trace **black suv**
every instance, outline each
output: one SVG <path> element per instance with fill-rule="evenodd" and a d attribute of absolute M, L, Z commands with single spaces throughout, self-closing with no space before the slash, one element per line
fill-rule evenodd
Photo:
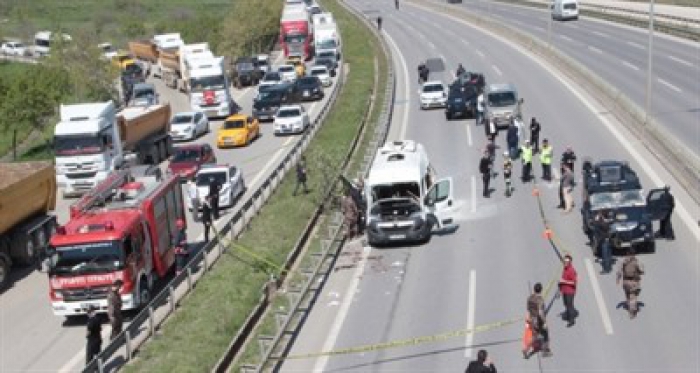
<path fill-rule="evenodd" d="M 254 99 L 253 106 L 253 116 L 257 118 L 261 121 L 268 120 L 273 120 L 275 114 L 281 105 L 296 103 L 298 95 L 296 87 L 293 83 L 280 83 L 258 93 L 258 96 Z"/>
<path fill-rule="evenodd" d="M 324 95 L 322 84 L 319 78 L 315 76 L 308 76 L 297 79 L 294 84 L 296 89 L 297 99 L 300 101 L 320 100 L 323 99 Z"/>
<path fill-rule="evenodd" d="M 244 86 L 254 85 L 258 84 L 264 73 L 258 66 L 258 59 L 254 57 L 239 57 L 234 64 L 232 74 L 232 81 L 237 88 Z"/>
<path fill-rule="evenodd" d="M 667 188 L 652 189 L 645 197 L 637 174 L 629 166 L 626 162 L 612 161 L 604 161 L 594 164 L 586 160 L 583 165 L 583 196 L 584 202 L 581 209 L 584 233 L 588 234 L 596 255 L 601 255 L 598 251 L 600 247 L 597 241 L 594 220 L 599 211 L 613 219 L 610 228 L 611 247 L 615 249 L 637 246 L 650 252 L 655 251 L 653 221 L 662 218 L 668 209 L 662 205 L 662 193 L 669 193 Z"/>
<path fill-rule="evenodd" d="M 465 118 L 474 117 L 476 112 L 476 104 L 478 93 L 476 86 L 470 85 L 453 84 L 449 88 L 447 103 L 445 111 L 446 120 L 450 120 L 456 118 Z"/>
<path fill-rule="evenodd" d="M 314 63 L 317 65 L 321 65 L 326 66 L 329 71 L 329 73 L 333 78 L 336 74 L 336 72 L 338 65 L 338 59 L 336 54 L 332 51 L 322 51 L 316 55 Z"/>

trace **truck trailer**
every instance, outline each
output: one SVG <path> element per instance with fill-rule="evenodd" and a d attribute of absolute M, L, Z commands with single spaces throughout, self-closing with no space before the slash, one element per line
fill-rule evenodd
<path fill-rule="evenodd" d="M 133 164 L 158 164 L 169 157 L 172 151 L 172 141 L 169 135 L 171 110 L 169 104 L 140 107 L 128 107 L 117 114 L 113 101 L 108 102 L 68 105 L 62 105 L 60 109 L 61 121 L 55 126 L 54 151 L 56 155 L 56 170 L 58 187 L 62 189 L 65 196 L 79 195 L 91 189 L 104 180 L 111 171 Z"/>
<path fill-rule="evenodd" d="M 53 165 L 49 162 L 37 161 L 38 162 L 0 163 L 0 230 L 0 290 L 5 288 L 9 280 L 10 268 L 19 265 L 33 265 L 41 255 L 56 227 L 56 217 L 50 213 L 55 209 L 56 195 L 56 179 Z"/>
<path fill-rule="evenodd" d="M 68 317 L 85 314 L 88 307 L 97 307 L 100 312 L 107 312 L 107 295 L 112 284 L 117 280 L 122 280 L 121 296 L 124 310 L 143 308 L 150 302 L 153 287 L 156 281 L 166 276 L 175 262 L 175 247 L 178 235 L 177 221 L 186 222 L 179 176 L 175 175 L 162 180 L 152 177 L 135 177 L 127 170 L 119 170 L 112 173 L 92 190 L 71 206 L 71 219 L 66 225 L 58 228 L 48 247 L 49 293 L 53 314 Z"/>

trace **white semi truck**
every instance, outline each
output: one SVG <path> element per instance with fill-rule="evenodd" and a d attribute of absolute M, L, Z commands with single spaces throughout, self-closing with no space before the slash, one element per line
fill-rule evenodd
<path fill-rule="evenodd" d="M 231 84 L 225 70 L 223 57 L 207 56 L 192 58 L 187 60 L 187 86 L 192 110 L 204 112 L 209 118 L 218 117 L 226 117 L 235 113 L 233 98 L 230 89 Z"/>
<path fill-rule="evenodd" d="M 337 26 L 331 13 L 321 13 L 313 15 L 314 47 L 315 54 L 324 51 L 332 51 L 336 54 L 337 58 L 340 58 L 340 40 Z"/>

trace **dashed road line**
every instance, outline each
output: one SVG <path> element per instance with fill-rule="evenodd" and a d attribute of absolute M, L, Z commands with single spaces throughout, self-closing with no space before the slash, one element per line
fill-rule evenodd
<path fill-rule="evenodd" d="M 638 71 L 641 69 L 635 65 L 623 60 L 620 62 L 627 67 L 632 69 L 636 71 Z"/>
<path fill-rule="evenodd" d="M 609 313 L 608 312 L 597 277 L 596 276 L 596 272 L 590 259 L 591 258 L 585 258 L 585 264 L 588 272 L 588 276 L 590 280 L 596 301 L 602 319 L 603 325 L 605 329 L 606 334 L 611 335 L 614 333 Z"/>
<path fill-rule="evenodd" d="M 683 92 L 682 91 L 681 89 L 674 85 L 660 78 L 657 78 L 657 81 L 662 84 L 675 91 L 679 93 Z"/>
<path fill-rule="evenodd" d="M 668 56 L 668 58 L 675 62 L 683 64 L 687 66 L 693 66 L 693 63 L 690 62 L 679 58 L 671 55 Z"/>
<path fill-rule="evenodd" d="M 474 329 L 475 318 L 476 282 L 476 273 L 473 268 L 470 272 L 469 285 L 467 317 L 467 329 L 472 330 Z M 472 347 L 474 342 L 474 333 L 468 333 L 465 338 L 465 358 L 471 358 L 473 349 Z"/>
<path fill-rule="evenodd" d="M 645 46 L 638 43 L 633 42 L 629 41 L 627 41 L 626 44 L 634 47 L 640 49 L 646 49 L 646 47 Z"/>
<path fill-rule="evenodd" d="M 565 35 L 560 35 L 560 38 L 566 41 L 573 42 L 573 39 Z"/>
<path fill-rule="evenodd" d="M 609 35 L 602 32 L 596 31 L 592 31 L 592 33 L 598 36 L 605 38 L 609 38 Z"/>
<path fill-rule="evenodd" d="M 501 71 L 496 67 L 498 66 L 492 65 L 493 70 L 500 76 L 502 76 L 503 75 Z"/>
<path fill-rule="evenodd" d="M 601 54 L 603 53 L 602 50 L 599 49 L 595 47 L 589 45 L 588 48 L 590 51 Z"/>
<path fill-rule="evenodd" d="M 468 146 L 471 147 L 473 146 L 471 130 L 471 127 L 468 120 L 466 126 L 466 127 L 468 143 Z"/>
<path fill-rule="evenodd" d="M 481 50 L 477 49 L 476 52 L 480 57 L 484 58 L 485 56 L 483 52 Z"/>
<path fill-rule="evenodd" d="M 435 45 L 432 42 L 428 41 L 426 43 L 430 48 L 435 49 Z"/>

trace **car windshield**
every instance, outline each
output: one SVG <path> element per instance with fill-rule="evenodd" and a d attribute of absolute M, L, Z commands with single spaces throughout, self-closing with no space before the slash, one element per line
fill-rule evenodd
<path fill-rule="evenodd" d="M 294 72 L 295 70 L 293 66 L 287 65 L 283 65 L 278 68 L 278 71 L 282 73 L 289 72 Z"/>
<path fill-rule="evenodd" d="M 14 48 L 22 48 L 25 46 L 21 43 L 10 43 L 9 45 Z"/>
<path fill-rule="evenodd" d="M 273 81 L 273 82 L 281 80 L 280 74 L 275 72 L 273 73 L 269 73 L 264 76 L 262 80 L 265 81 Z"/>
<path fill-rule="evenodd" d="M 199 161 L 201 152 L 197 149 L 176 149 L 175 154 L 174 154 L 171 162 L 173 163 L 190 162 Z"/>
<path fill-rule="evenodd" d="M 48 252 L 50 256 L 51 267 L 50 272 L 54 274 L 61 273 L 86 273 L 108 271 L 123 268 L 124 254 L 122 250 L 122 245 L 120 241 L 101 241 L 103 242 L 85 243 L 72 245 L 49 247 Z"/>
<path fill-rule="evenodd" d="M 432 84 L 428 85 L 424 85 L 423 87 L 423 91 L 424 93 L 439 92 L 443 92 L 443 89 L 442 85 L 438 84 Z"/>
<path fill-rule="evenodd" d="M 196 181 L 197 186 L 209 186 L 212 182 L 216 180 L 219 185 L 223 185 L 227 183 L 226 177 L 226 173 L 222 171 L 223 172 L 214 172 L 198 173 Z"/>
<path fill-rule="evenodd" d="M 321 49 L 333 49 L 337 47 L 336 41 L 333 39 L 327 39 L 318 43 L 318 48 Z"/>
<path fill-rule="evenodd" d="M 300 86 L 309 87 L 317 86 L 318 84 L 318 78 L 314 77 L 305 77 L 303 78 L 302 78 L 297 81 Z"/>
<path fill-rule="evenodd" d="M 211 90 L 224 89 L 226 84 L 225 77 L 222 75 L 215 76 L 210 76 L 197 78 L 193 78 L 190 80 L 191 92 L 201 92 L 207 90 Z"/>
<path fill-rule="evenodd" d="M 563 8 L 569 10 L 576 10 L 577 6 L 576 7 L 576 3 L 568 3 L 564 4 Z"/>
<path fill-rule="evenodd" d="M 312 70 L 310 72 L 311 75 L 316 76 L 327 74 L 329 73 L 325 67 L 322 68 L 312 68 Z"/>
<path fill-rule="evenodd" d="M 334 60 L 335 58 L 335 53 L 332 51 L 321 51 L 323 52 L 319 52 L 316 57 L 318 59 L 327 59 Z"/>
<path fill-rule="evenodd" d="M 286 118 L 297 117 L 301 116 L 301 113 L 299 109 L 283 109 L 285 110 L 280 110 L 277 115 L 278 117 L 282 118 Z"/>
<path fill-rule="evenodd" d="M 174 116 L 171 123 L 174 124 L 188 124 L 192 123 L 192 120 L 193 116 L 188 114 L 180 114 L 175 116 Z"/>
<path fill-rule="evenodd" d="M 401 183 L 384 184 L 374 185 L 372 188 L 372 200 L 377 201 L 392 198 L 409 198 L 418 199 L 420 196 L 420 185 L 416 182 L 399 182 Z"/>
<path fill-rule="evenodd" d="M 496 107 L 500 107 L 511 106 L 515 104 L 516 100 L 515 93 L 509 91 L 507 92 L 501 92 L 489 93 L 488 98 L 489 106 Z"/>
<path fill-rule="evenodd" d="M 245 120 L 242 120 L 239 119 L 235 120 L 229 120 L 225 121 L 223 125 L 223 129 L 234 129 L 245 128 L 246 123 Z"/>
<path fill-rule="evenodd" d="M 54 148 L 55 154 L 61 156 L 98 154 L 103 151 L 103 145 L 99 137 L 95 136 L 58 136 L 54 137 Z"/>
<path fill-rule="evenodd" d="M 596 193 L 591 195 L 590 198 L 591 210 L 609 209 L 613 208 L 630 207 L 640 207 L 645 206 L 646 202 L 641 190 L 628 190 L 628 191 Z"/>

